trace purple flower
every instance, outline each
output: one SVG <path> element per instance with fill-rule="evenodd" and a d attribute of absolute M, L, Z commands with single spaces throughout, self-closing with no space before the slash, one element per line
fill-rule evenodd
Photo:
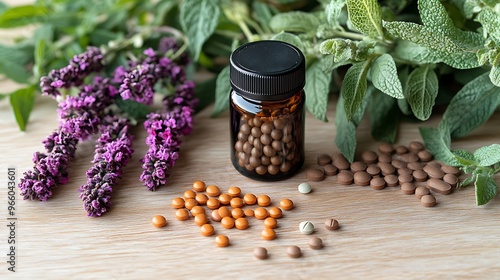
<path fill-rule="evenodd" d="M 178 51 L 180 47 L 176 38 L 174 37 L 163 37 L 160 41 L 158 48 L 158 52 L 167 54 L 166 53 L 170 52 L 174 53 Z M 183 52 L 175 61 L 177 65 L 182 66 L 188 65 L 190 61 L 187 53 Z"/>
<path fill-rule="evenodd" d="M 131 158 L 133 152 L 132 145 L 133 136 L 129 132 L 130 128 L 130 124 L 127 119 L 116 116 L 105 116 L 103 123 L 100 127 L 101 134 L 97 142 L 93 161 L 94 165 L 87 171 L 87 184 L 80 187 L 80 197 L 84 202 L 84 208 L 89 216 L 95 217 L 100 216 L 110 208 L 111 204 L 110 200 L 113 186 L 117 185 L 117 180 L 123 172 L 123 169 Z"/>
<path fill-rule="evenodd" d="M 48 76 L 41 77 L 40 82 L 41 91 L 43 95 L 48 95 L 54 97 L 61 95 L 57 88 L 68 88 L 81 85 L 86 77 L 92 73 L 100 71 L 103 69 L 103 55 L 98 47 L 88 47 L 86 52 L 76 55 L 70 60 L 69 65 L 60 69 L 56 69 L 51 71 Z"/>

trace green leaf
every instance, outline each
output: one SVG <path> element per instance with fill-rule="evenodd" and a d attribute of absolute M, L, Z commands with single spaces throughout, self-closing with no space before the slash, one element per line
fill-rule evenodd
<path fill-rule="evenodd" d="M 355 154 L 356 146 L 356 127 L 354 123 L 347 120 L 345 116 L 346 114 L 344 110 L 344 100 L 341 94 L 338 100 L 336 111 L 336 115 L 335 119 L 336 129 L 336 134 L 335 143 L 340 152 L 351 162 L 353 162 Z"/>
<path fill-rule="evenodd" d="M 493 10 L 488 8 L 485 8 L 481 10 L 481 11 L 477 16 L 476 20 L 480 22 L 483 28 L 488 35 L 495 41 L 497 45 L 500 44 L 500 18 L 499 14 L 494 12 Z"/>
<path fill-rule="evenodd" d="M 346 115 L 347 121 L 351 120 L 352 117 L 360 105 L 365 95 L 367 86 L 367 82 L 366 78 L 370 65 L 371 61 L 367 59 L 367 61 L 355 63 L 348 69 L 344 78 L 341 89 L 341 94 L 345 100 L 344 108 Z"/>
<path fill-rule="evenodd" d="M 398 77 L 402 84 L 403 88 L 403 94 L 405 98 L 403 99 L 397 99 L 397 103 L 400 110 L 404 115 L 411 115 L 413 114 L 411 110 L 411 108 L 407 101 L 407 82 L 409 75 L 409 67 L 407 66 L 402 68 L 401 68 L 399 72 L 398 73 Z"/>
<path fill-rule="evenodd" d="M 329 89 L 330 84 L 331 80 L 331 74 L 327 73 L 322 70 L 322 66 L 320 62 L 316 62 L 309 66 L 306 72 L 306 83 L 304 89 L 306 93 L 306 106 L 311 113 L 318 119 L 323 121 L 327 121 L 326 113 L 327 109 Z"/>
<path fill-rule="evenodd" d="M 398 40 L 394 50 L 393 56 L 400 59 L 409 61 L 413 63 L 421 65 L 422 64 L 426 64 L 443 62 L 435 55 L 435 52 L 426 47 L 409 41 L 403 40 Z"/>
<path fill-rule="evenodd" d="M 478 206 L 483 205 L 487 203 L 496 196 L 498 192 L 498 188 L 493 178 L 485 174 L 478 174 L 476 178 L 475 184 L 476 200 L 476 205 Z"/>
<path fill-rule="evenodd" d="M 305 54 L 305 49 L 301 39 L 297 36 L 293 34 L 284 32 L 281 32 L 271 37 L 271 40 L 275 40 L 285 42 L 295 46 L 301 50 L 303 54 L 304 52 Z"/>
<path fill-rule="evenodd" d="M 420 127 L 419 129 L 422 137 L 427 148 L 434 156 L 434 157 L 448 165 L 454 166 L 458 166 L 460 165 L 455 158 L 455 157 L 449 148 L 450 144 L 449 137 L 448 133 L 442 129 L 438 129 L 429 127 Z"/>
<path fill-rule="evenodd" d="M 182 27 L 189 40 L 189 47 L 193 54 L 194 60 L 197 61 L 204 43 L 212 34 L 214 32 L 218 22 L 220 13 L 219 0 L 185 0 L 181 6 L 180 17 Z"/>
<path fill-rule="evenodd" d="M 15 117 L 19 127 L 21 131 L 25 131 L 26 125 L 28 121 L 29 117 L 34 105 L 35 99 L 35 86 L 31 86 L 17 90 L 10 94 L 10 103 Z"/>
<path fill-rule="evenodd" d="M 362 33 L 374 37 L 383 36 L 381 10 L 380 6 L 376 0 L 347 0 L 347 7 L 350 20 L 354 27 Z"/>
<path fill-rule="evenodd" d="M 490 166 L 500 162 L 500 144 L 493 144 L 488 146 L 482 147 L 478 149 L 474 152 L 474 156 L 477 161 L 479 162 L 478 166 Z"/>
<path fill-rule="evenodd" d="M 435 103 L 435 99 L 438 93 L 438 79 L 434 71 L 428 66 L 422 66 L 417 68 L 409 75 L 406 88 L 407 99 L 415 116 L 421 120 L 427 120 L 430 116 L 432 112 L 432 109 Z"/>
<path fill-rule="evenodd" d="M 476 177 L 474 176 L 472 176 L 465 179 L 465 180 L 461 182 L 459 181 L 458 187 L 461 188 L 461 187 L 465 187 L 469 185 L 474 181 L 475 181 Z"/>
<path fill-rule="evenodd" d="M 350 63 L 349 61 L 335 62 L 334 56 L 328 55 L 326 56 L 324 56 L 320 59 L 323 71 L 327 73 L 331 73 L 336 69 L 341 66 L 346 65 Z"/>
<path fill-rule="evenodd" d="M 490 71 L 489 76 L 489 77 L 491 81 L 495 86 L 500 87 L 500 66 L 493 66 Z"/>
<path fill-rule="evenodd" d="M 346 0 L 331 0 L 327 5 L 325 8 L 325 13 L 328 24 L 333 27 L 340 26 L 339 20 L 342 10 L 346 3 Z"/>
<path fill-rule="evenodd" d="M 230 69 L 227 65 L 218 75 L 216 82 L 215 97 L 215 104 L 214 109 L 211 116 L 217 116 L 221 113 L 229 108 L 229 101 L 231 89 L 230 82 Z"/>
<path fill-rule="evenodd" d="M 44 20 L 47 16 L 48 11 L 46 10 L 44 6 L 24 5 L 19 6 L 14 6 L 8 9 L 0 15 L 0 28 L 11 28 L 23 26 L 40 22 Z"/>
<path fill-rule="evenodd" d="M 134 124 L 138 122 L 136 121 L 144 120 L 146 117 L 150 112 L 150 107 L 144 104 L 135 101 L 129 100 L 117 99 L 116 102 L 117 106 L 126 114 L 128 119 Z"/>
<path fill-rule="evenodd" d="M 458 162 L 459 163 L 464 166 L 477 166 L 478 164 L 473 154 L 470 152 L 466 150 L 454 150 L 450 151 L 452 152 Z"/>
<path fill-rule="evenodd" d="M 397 134 L 399 121 L 399 115 L 397 103 L 397 100 L 379 91 L 375 91 L 372 96 L 371 101 L 369 104 L 369 108 L 371 133 L 372 137 L 378 141 L 393 143 L 395 142 Z"/>
<path fill-rule="evenodd" d="M 348 61 L 352 59 L 353 55 L 352 50 L 355 46 L 354 42 L 348 39 L 334 38 L 336 39 L 329 39 L 322 42 L 319 49 L 322 54 L 333 55 L 333 63 L 343 63 Z"/>
<path fill-rule="evenodd" d="M 253 17 L 263 26 L 268 27 L 270 22 L 273 15 L 269 6 L 266 4 L 259 1 L 253 1 L 252 4 L 253 13 Z"/>
<path fill-rule="evenodd" d="M 386 94 L 394 98 L 400 99 L 404 98 L 402 87 L 400 80 L 399 81 L 396 65 L 391 55 L 387 54 L 383 54 L 383 55 L 375 59 L 372 64 L 370 70 L 372 82 L 375 87 Z"/>
<path fill-rule="evenodd" d="M 450 128 L 451 137 L 453 138 L 462 137 L 466 135 L 489 119 L 500 103 L 500 88 L 492 84 L 488 76 L 488 73 L 485 73 L 464 86 L 453 98 L 450 103 L 443 116 L 442 122 L 445 122 Z"/>
<path fill-rule="evenodd" d="M 306 33 L 311 32 L 315 32 L 320 23 L 319 19 L 315 15 L 308 13 L 300 11 L 294 11 L 292 12 L 280 13 L 273 16 L 269 24 L 272 30 L 276 33 L 283 31 L 290 32 Z"/>

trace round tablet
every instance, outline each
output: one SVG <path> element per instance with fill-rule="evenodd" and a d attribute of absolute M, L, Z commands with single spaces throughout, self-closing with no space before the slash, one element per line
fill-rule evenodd
<path fill-rule="evenodd" d="M 310 248 L 316 250 L 323 248 L 323 242 L 321 238 L 317 237 L 311 237 L 308 243 Z"/>
<path fill-rule="evenodd" d="M 306 194 L 311 192 L 312 190 L 312 188 L 310 184 L 308 183 L 300 183 L 298 187 L 298 191 L 303 194 Z"/>
<path fill-rule="evenodd" d="M 314 224 L 312 222 L 306 221 L 304 221 L 299 224 L 299 229 L 301 233 L 306 234 L 312 234 L 314 231 Z"/>
<path fill-rule="evenodd" d="M 286 251 L 288 256 L 292 258 L 298 258 L 302 256 L 301 250 L 298 246 L 292 245 L 293 246 L 288 246 Z"/>
<path fill-rule="evenodd" d="M 267 259 L 268 257 L 268 253 L 266 248 L 262 247 L 256 247 L 253 251 L 254 256 L 258 259 L 261 260 Z"/>

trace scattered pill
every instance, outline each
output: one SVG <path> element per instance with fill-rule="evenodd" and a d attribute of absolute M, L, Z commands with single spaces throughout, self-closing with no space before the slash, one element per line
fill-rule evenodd
<path fill-rule="evenodd" d="M 401 155 L 407 153 L 408 151 L 407 147 L 403 146 L 404 145 L 400 145 L 395 148 L 396 154 Z"/>
<path fill-rule="evenodd" d="M 205 191 L 206 187 L 206 184 L 202 181 L 198 180 L 193 183 L 193 190 L 197 192 L 201 192 Z"/>
<path fill-rule="evenodd" d="M 398 176 L 398 180 L 400 185 L 402 185 L 404 183 L 408 183 L 412 182 L 414 178 L 413 177 L 411 174 L 402 174 Z"/>
<path fill-rule="evenodd" d="M 223 235 L 218 235 L 215 240 L 216 245 L 219 247 L 227 247 L 229 244 L 229 238 L 227 236 Z"/>
<path fill-rule="evenodd" d="M 396 169 L 391 163 L 387 162 L 379 162 L 378 165 L 381 170 L 382 175 L 385 175 L 383 176 L 394 174 L 396 171 Z"/>
<path fill-rule="evenodd" d="M 317 156 L 317 164 L 320 166 L 324 166 L 331 163 L 332 161 L 330 155 L 326 154 L 321 154 Z"/>
<path fill-rule="evenodd" d="M 418 141 L 411 141 L 408 147 L 410 151 L 414 152 L 418 152 L 424 150 L 425 148 L 424 144 Z"/>
<path fill-rule="evenodd" d="M 448 173 L 444 175 L 443 180 L 444 181 L 452 186 L 453 188 L 457 186 L 458 182 L 458 177 L 456 175 L 449 173 Z"/>
<path fill-rule="evenodd" d="M 209 209 L 214 210 L 214 209 L 218 209 L 220 205 L 220 201 L 216 198 L 212 197 L 208 199 L 206 204 Z"/>
<path fill-rule="evenodd" d="M 354 182 L 354 178 L 352 172 L 346 170 L 342 170 L 337 176 L 337 180 L 339 184 L 346 185 L 350 185 Z"/>
<path fill-rule="evenodd" d="M 378 159 L 378 155 L 373 151 L 363 151 L 361 155 L 362 161 L 366 164 L 371 164 L 376 163 Z"/>
<path fill-rule="evenodd" d="M 261 231 L 261 235 L 264 240 L 272 240 L 276 238 L 276 231 L 275 233 L 274 229 L 266 228 Z"/>
<path fill-rule="evenodd" d="M 233 186 L 228 189 L 228 194 L 232 197 L 240 197 L 241 193 L 241 189 L 240 188 L 236 186 Z"/>
<path fill-rule="evenodd" d="M 195 199 L 196 195 L 196 193 L 192 190 L 188 189 L 190 190 L 186 190 L 183 194 L 184 199 Z"/>
<path fill-rule="evenodd" d="M 276 219 L 272 217 L 269 217 L 264 220 L 264 226 L 265 228 L 269 228 L 273 229 L 277 227 L 277 223 L 278 223 Z"/>
<path fill-rule="evenodd" d="M 231 216 L 231 211 L 228 207 L 224 206 L 222 206 L 218 209 L 219 215 L 222 217 L 220 218 L 229 217 Z"/>
<path fill-rule="evenodd" d="M 323 169 L 316 168 L 312 168 L 306 171 L 306 178 L 311 181 L 321 181 L 325 179 L 325 174 Z"/>
<path fill-rule="evenodd" d="M 298 246 L 292 245 L 290 246 L 288 246 L 286 250 L 288 256 L 292 258 L 298 258 L 302 256 L 302 254 L 301 250 Z"/>
<path fill-rule="evenodd" d="M 259 195 L 257 198 L 257 204 L 260 206 L 265 207 L 270 205 L 271 204 L 271 200 L 269 196 L 267 195 Z"/>
<path fill-rule="evenodd" d="M 206 192 L 208 196 L 215 197 L 220 195 L 220 188 L 214 185 L 210 185 L 206 187 Z"/>
<path fill-rule="evenodd" d="M 212 220 L 216 222 L 220 222 L 222 219 L 222 218 L 219 214 L 218 210 L 216 209 L 212 211 L 211 216 Z"/>
<path fill-rule="evenodd" d="M 452 192 L 452 188 L 450 184 L 442 180 L 434 178 L 430 178 L 427 182 L 427 188 L 432 191 L 440 194 L 447 195 L 451 193 Z"/>
<path fill-rule="evenodd" d="M 417 154 L 413 153 L 409 152 L 411 153 L 408 153 L 401 155 L 401 159 L 406 163 L 418 162 L 420 158 L 419 158 Z"/>
<path fill-rule="evenodd" d="M 369 166 L 368 166 L 366 170 L 366 172 L 372 176 L 376 176 L 380 175 L 381 170 L 380 169 L 377 165 L 373 164 Z"/>
<path fill-rule="evenodd" d="M 414 171 L 406 167 L 402 168 L 397 169 L 397 174 L 400 175 L 411 175 L 413 172 Z"/>
<path fill-rule="evenodd" d="M 158 228 L 165 227 L 167 225 L 167 221 L 165 217 L 161 215 L 155 215 L 152 220 L 152 224 L 153 226 Z"/>
<path fill-rule="evenodd" d="M 338 153 L 340 154 L 336 154 L 333 159 L 333 165 L 337 167 L 340 170 L 346 170 L 350 168 L 350 166 L 349 162 L 343 155 L 343 154 Z"/>
<path fill-rule="evenodd" d="M 269 215 L 267 209 L 260 207 L 259 207 L 254 210 L 254 215 L 258 220 L 262 220 L 268 217 Z"/>
<path fill-rule="evenodd" d="M 205 224 L 200 227 L 200 232 L 205 236 L 210 236 L 214 234 L 214 227 L 210 224 Z"/>
<path fill-rule="evenodd" d="M 402 161 L 403 160 L 393 159 L 391 162 L 391 163 L 396 169 L 405 168 L 406 168 L 406 162 Z"/>
<path fill-rule="evenodd" d="M 199 205 L 206 205 L 206 204 L 208 200 L 208 196 L 206 194 L 202 193 L 197 193 L 199 194 L 196 194 L 195 200 L 197 201 Z"/>
<path fill-rule="evenodd" d="M 225 205 L 229 205 L 232 198 L 229 194 L 225 193 L 221 194 L 220 194 L 218 198 L 220 203 L 220 204 Z"/>
<path fill-rule="evenodd" d="M 381 153 L 389 154 L 389 155 L 393 153 L 394 152 L 394 148 L 391 144 L 385 143 L 380 143 L 378 146 L 378 151 Z"/>
<path fill-rule="evenodd" d="M 235 227 L 238 229 L 243 230 L 248 228 L 249 226 L 248 220 L 246 218 L 242 217 L 235 219 Z"/>
<path fill-rule="evenodd" d="M 311 192 L 312 188 L 310 184 L 308 183 L 300 183 L 298 187 L 298 191 L 303 194 L 306 194 Z"/>
<path fill-rule="evenodd" d="M 384 178 L 378 177 L 376 178 L 372 178 L 370 181 L 370 187 L 375 190 L 381 190 L 385 188 L 386 186 L 386 180 L 385 182 Z"/>
<path fill-rule="evenodd" d="M 249 208 L 245 209 L 244 210 L 244 215 L 247 217 L 253 217 L 254 215 L 254 210 Z"/>
<path fill-rule="evenodd" d="M 229 229 L 234 227 L 235 223 L 234 219 L 232 217 L 228 216 L 224 217 L 223 217 L 221 221 L 221 224 L 224 228 Z"/>
<path fill-rule="evenodd" d="M 423 163 L 424 162 L 430 162 L 433 158 L 432 154 L 428 151 L 426 150 L 422 150 L 417 153 L 417 155 Z"/>
<path fill-rule="evenodd" d="M 413 183 L 409 182 L 404 182 L 406 183 L 401 184 L 401 190 L 404 194 L 408 195 L 413 194 L 415 193 L 416 187 Z"/>
<path fill-rule="evenodd" d="M 266 248 L 262 247 L 256 247 L 253 251 L 254 256 L 258 259 L 261 260 L 267 259 L 268 257 L 268 253 Z"/>
<path fill-rule="evenodd" d="M 205 214 L 205 208 L 201 206 L 197 205 L 198 206 L 194 206 L 190 211 L 193 217 L 194 216 L 195 216 L 199 214 Z"/>
<path fill-rule="evenodd" d="M 419 162 L 411 162 L 407 164 L 407 168 L 408 168 L 414 171 L 417 170 L 421 170 L 423 169 L 423 165 Z"/>
<path fill-rule="evenodd" d="M 294 204 L 293 201 L 287 198 L 285 198 L 280 201 L 280 208 L 286 211 L 290 210 L 294 208 Z"/>
<path fill-rule="evenodd" d="M 380 153 L 382 154 L 379 154 L 378 158 L 378 162 L 381 163 L 381 162 L 390 163 L 392 160 L 392 158 L 390 154 Z"/>
<path fill-rule="evenodd" d="M 422 205 L 426 207 L 432 207 L 436 205 L 436 199 L 433 195 L 427 194 L 428 195 L 423 195 L 420 200 Z"/>
<path fill-rule="evenodd" d="M 418 186 L 415 190 L 415 196 L 419 199 L 421 199 L 422 196 L 430 194 L 430 192 L 428 188 L 424 186 Z"/>
<path fill-rule="evenodd" d="M 314 224 L 312 222 L 306 221 L 304 221 L 299 224 L 299 229 L 302 234 L 312 234 L 314 231 Z"/>
<path fill-rule="evenodd" d="M 198 205 L 198 203 L 194 198 L 190 198 L 185 200 L 185 205 L 183 206 L 189 210 L 191 210 L 193 207 Z"/>
<path fill-rule="evenodd" d="M 185 200 L 184 199 L 180 197 L 177 197 L 172 200 L 172 207 L 176 209 L 178 209 L 183 208 L 185 204 Z"/>
<path fill-rule="evenodd" d="M 388 175 L 387 174 L 384 178 L 385 181 L 387 186 L 390 187 L 398 186 L 399 182 L 399 180 L 397 176 L 392 174 Z"/>
<path fill-rule="evenodd" d="M 189 211 L 187 209 L 183 208 L 179 209 L 178 209 L 175 214 L 176 218 L 181 221 L 187 220 L 190 216 Z"/>
<path fill-rule="evenodd" d="M 231 216 L 235 219 L 237 219 L 241 217 L 244 217 L 245 216 L 244 211 L 240 208 L 234 208 L 231 212 Z"/>
<path fill-rule="evenodd" d="M 321 238 L 317 237 L 311 237 L 309 240 L 308 244 L 311 249 L 317 250 L 323 248 L 323 242 Z"/>
<path fill-rule="evenodd" d="M 339 224 L 337 220 L 332 218 L 331 219 L 327 219 L 324 224 L 326 229 L 332 231 L 337 230 L 339 228 Z"/>
<path fill-rule="evenodd" d="M 370 183 L 371 178 L 372 180 L 372 176 L 365 171 L 359 171 L 355 173 L 354 174 L 353 179 L 355 184 L 359 186 L 368 186 Z"/>
<path fill-rule="evenodd" d="M 204 214 L 199 214 L 194 217 L 194 221 L 196 225 L 201 226 L 208 223 L 208 219 L 206 215 Z"/>
<path fill-rule="evenodd" d="M 351 172 L 355 173 L 361 171 L 365 171 L 367 167 L 367 166 L 364 162 L 358 161 L 356 161 L 352 163 L 350 167 Z"/>
<path fill-rule="evenodd" d="M 282 217 L 282 210 L 280 208 L 276 207 L 272 207 L 267 211 L 269 212 L 269 216 L 273 218 L 278 219 Z"/>
<path fill-rule="evenodd" d="M 332 164 L 328 164 L 323 167 L 323 172 L 324 170 L 325 175 L 329 176 L 333 176 L 337 174 L 339 169 Z"/>
<path fill-rule="evenodd" d="M 456 176 L 460 175 L 460 170 L 459 168 L 454 166 L 442 165 L 441 168 L 442 171 L 448 174 L 452 174 Z"/>
<path fill-rule="evenodd" d="M 245 194 L 243 198 L 245 204 L 248 205 L 254 205 L 257 201 L 257 197 L 253 194 L 247 193 L 249 194 Z"/>
<path fill-rule="evenodd" d="M 427 180 L 428 176 L 426 172 L 422 170 L 415 170 L 414 172 L 413 170 L 412 176 L 413 176 L 415 181 L 418 182 L 425 182 Z"/>
<path fill-rule="evenodd" d="M 443 178 L 444 174 L 444 172 L 439 168 L 429 164 L 427 164 L 423 169 L 428 175 L 431 178 L 435 178 L 439 179 Z"/>
<path fill-rule="evenodd" d="M 236 208 L 240 208 L 244 206 L 244 202 L 242 198 L 238 197 L 233 197 L 230 202 L 231 207 Z"/>

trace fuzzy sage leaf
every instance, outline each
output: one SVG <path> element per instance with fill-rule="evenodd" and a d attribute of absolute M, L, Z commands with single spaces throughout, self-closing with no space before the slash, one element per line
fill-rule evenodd
<path fill-rule="evenodd" d="M 305 87 L 306 97 L 306 106 L 311 113 L 318 119 L 323 121 L 327 121 L 326 113 L 327 109 L 329 87 L 331 80 L 331 75 L 326 73 L 323 71 L 321 62 L 317 61 L 308 68 L 306 72 L 306 83 Z"/>
<path fill-rule="evenodd" d="M 346 4 L 346 0 L 332 0 L 327 4 L 325 8 L 325 13 L 328 24 L 333 27 L 340 26 L 339 22 L 339 18 L 343 8 Z"/>
<path fill-rule="evenodd" d="M 336 134 L 335 143 L 339 150 L 346 158 L 349 162 L 353 162 L 355 154 L 356 146 L 356 126 L 353 122 L 347 121 L 344 109 L 344 98 L 340 94 L 338 101 L 336 109 L 336 115 L 335 119 L 336 129 Z"/>
<path fill-rule="evenodd" d="M 492 177 L 485 174 L 478 174 L 475 181 L 476 204 L 478 206 L 486 204 L 488 202 L 497 195 L 498 191 L 498 187 L 496 183 Z"/>
<path fill-rule="evenodd" d="M 341 89 L 341 94 L 344 98 L 345 101 L 344 108 L 347 120 L 350 121 L 352 117 L 358 108 L 361 104 L 366 92 L 367 85 L 367 81 L 366 77 L 372 60 L 367 60 L 367 61 L 355 63 L 348 69 L 344 78 Z"/>
<path fill-rule="evenodd" d="M 378 89 L 388 95 L 394 98 L 400 99 L 404 98 L 403 93 L 402 86 L 397 73 L 396 65 L 392 57 L 388 54 L 384 54 L 374 60 L 370 68 L 371 77 L 373 85 Z"/>
<path fill-rule="evenodd" d="M 478 161 L 478 165 L 483 167 L 490 166 L 496 164 L 500 162 L 500 144 L 494 144 L 480 148 L 474 152 L 474 158 Z"/>
<path fill-rule="evenodd" d="M 305 53 L 305 49 L 304 45 L 301 40 L 297 35 L 290 33 L 285 32 L 281 32 L 277 34 L 275 34 L 272 38 L 271 36 L 271 40 L 275 40 L 285 42 L 295 46 L 300 49 L 303 53 Z"/>
<path fill-rule="evenodd" d="M 12 107 L 18 125 L 21 131 L 25 131 L 26 126 L 35 101 L 35 86 L 28 86 L 30 87 L 23 88 L 15 91 L 9 95 L 11 107 Z"/>
<path fill-rule="evenodd" d="M 381 10 L 380 6 L 376 0 L 347 0 L 347 7 L 350 20 L 354 27 L 362 33 L 372 37 L 383 36 Z"/>
<path fill-rule="evenodd" d="M 295 12 L 290 12 L 274 15 L 269 24 L 271 28 L 274 32 L 279 32 L 283 31 L 290 32 L 298 32 L 300 33 L 315 32 L 320 23 L 319 19 L 315 15 L 300 11 L 293 11 Z"/>
<path fill-rule="evenodd" d="M 219 74 L 216 81 L 215 98 L 215 102 L 214 109 L 211 116 L 216 116 L 226 110 L 229 106 L 229 101 L 231 88 L 230 83 L 230 67 L 226 66 Z"/>
<path fill-rule="evenodd" d="M 428 65 L 417 68 L 411 72 L 408 78 L 406 88 L 406 93 L 408 102 L 411 107 L 412 111 L 417 118 L 421 120 L 427 120 L 430 116 L 432 112 L 432 109 L 435 103 L 435 99 L 438 93 L 438 78 L 434 71 Z"/>
<path fill-rule="evenodd" d="M 449 165 L 454 166 L 458 166 L 460 165 L 457 161 L 453 153 L 449 150 L 450 144 L 450 138 L 448 130 L 441 127 L 439 129 L 435 128 L 427 127 L 421 127 L 419 130 L 424 141 L 425 145 L 430 152 L 439 160 Z"/>

